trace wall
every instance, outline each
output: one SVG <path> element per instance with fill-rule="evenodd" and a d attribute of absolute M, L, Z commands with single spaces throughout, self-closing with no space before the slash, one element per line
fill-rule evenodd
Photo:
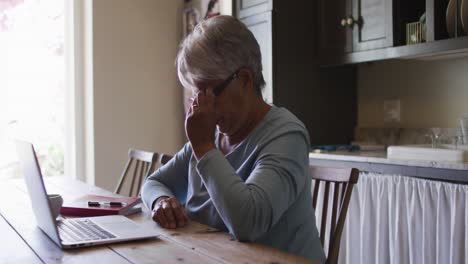
<path fill-rule="evenodd" d="M 177 80 L 174 61 L 181 36 L 183 1 L 151 0 L 100 0 L 93 2 L 93 71 L 94 78 L 93 88 L 93 108 L 95 180 L 96 185 L 110 190 L 114 188 L 127 160 L 127 152 L 130 147 L 173 154 L 185 143 L 185 137 L 183 124 L 184 118 L 182 100 L 182 89 Z"/>
<path fill-rule="evenodd" d="M 400 60 L 358 65 L 358 127 L 380 127 L 397 126 L 409 128 L 454 127 L 458 124 L 457 119 L 463 116 L 468 116 L 468 58 L 462 58 L 431 61 Z M 383 108 L 384 100 L 400 98 L 401 116 L 401 122 L 397 124 L 387 124 L 383 122 Z"/>

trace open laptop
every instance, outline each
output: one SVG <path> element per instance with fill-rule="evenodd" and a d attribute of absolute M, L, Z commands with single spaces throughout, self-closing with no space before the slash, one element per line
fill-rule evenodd
<path fill-rule="evenodd" d="M 45 233 L 58 245 L 62 248 L 72 248 L 106 244 L 141 239 L 152 238 L 157 236 L 156 232 L 148 229 L 121 215 L 116 215 L 96 217 L 77 218 L 57 220 L 53 219 L 51 207 L 47 195 L 40 168 L 34 148 L 31 143 L 20 141 L 16 141 L 17 150 L 20 158 L 20 162 L 24 175 L 34 214 L 39 228 Z"/>

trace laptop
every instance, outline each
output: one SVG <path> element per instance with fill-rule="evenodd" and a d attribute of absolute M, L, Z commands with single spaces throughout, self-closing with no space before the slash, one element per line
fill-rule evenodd
<path fill-rule="evenodd" d="M 122 215 L 117 215 L 94 217 L 63 219 L 57 220 L 53 218 L 51 207 L 47 195 L 36 153 L 32 144 L 27 142 L 20 141 L 16 141 L 17 150 L 20 160 L 20 164 L 23 170 L 24 176 L 31 201 L 34 214 L 39 228 L 60 247 L 65 249 L 107 244 L 142 239 L 153 238 L 157 236 L 156 232 L 142 226 Z"/>

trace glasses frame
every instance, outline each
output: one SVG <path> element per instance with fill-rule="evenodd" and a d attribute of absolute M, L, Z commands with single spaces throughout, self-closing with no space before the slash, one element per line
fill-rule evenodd
<path fill-rule="evenodd" d="M 237 70 L 226 79 L 222 82 L 214 87 L 213 89 L 213 93 L 215 96 L 219 96 L 231 82 L 234 79 L 238 77 L 238 74 L 239 70 Z"/>

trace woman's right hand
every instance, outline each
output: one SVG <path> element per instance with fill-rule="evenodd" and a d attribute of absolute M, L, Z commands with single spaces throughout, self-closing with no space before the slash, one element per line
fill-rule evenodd
<path fill-rule="evenodd" d="M 165 228 L 174 229 L 177 227 L 182 227 L 188 224 L 188 217 L 183 206 L 179 202 L 176 198 L 160 197 L 155 203 L 154 207 L 152 211 L 152 219 L 156 222 L 161 226 Z"/>

